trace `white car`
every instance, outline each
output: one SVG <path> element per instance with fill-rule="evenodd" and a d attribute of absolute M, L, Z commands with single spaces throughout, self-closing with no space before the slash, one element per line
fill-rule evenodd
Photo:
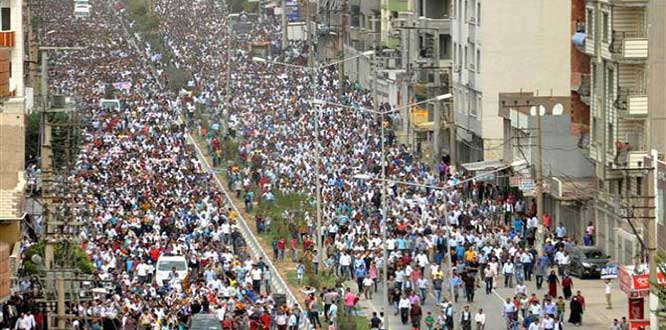
<path fill-rule="evenodd" d="M 74 12 L 74 18 L 79 19 L 86 19 L 90 17 L 90 6 L 88 5 L 79 5 L 75 7 Z"/>
<path fill-rule="evenodd" d="M 157 263 L 156 267 L 155 280 L 158 285 L 163 285 L 165 280 L 169 280 L 170 274 L 174 268 L 178 276 L 178 279 L 182 281 L 187 277 L 188 271 L 188 264 L 186 258 L 183 256 L 176 256 L 164 255 L 159 257 Z"/>

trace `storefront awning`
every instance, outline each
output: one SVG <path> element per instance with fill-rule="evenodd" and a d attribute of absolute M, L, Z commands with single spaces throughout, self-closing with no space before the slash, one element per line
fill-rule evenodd
<path fill-rule="evenodd" d="M 464 169 L 471 172 L 486 171 L 497 169 L 504 167 L 509 167 L 500 160 L 489 160 L 487 161 L 482 161 L 469 163 L 465 163 L 461 165 Z"/>
<path fill-rule="evenodd" d="M 550 178 L 553 180 L 546 180 L 546 184 L 549 184 L 550 188 L 548 192 L 549 194 L 558 199 L 564 201 L 575 201 L 588 200 L 593 198 L 596 188 L 596 179 L 592 177 L 588 178 L 580 178 L 558 177 L 555 176 Z"/>

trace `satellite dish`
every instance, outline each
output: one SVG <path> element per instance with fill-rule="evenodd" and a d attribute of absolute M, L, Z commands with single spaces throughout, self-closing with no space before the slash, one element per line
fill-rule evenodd
<path fill-rule="evenodd" d="M 558 103 L 554 105 L 552 112 L 553 115 L 562 115 L 564 112 L 564 108 L 562 104 Z"/>

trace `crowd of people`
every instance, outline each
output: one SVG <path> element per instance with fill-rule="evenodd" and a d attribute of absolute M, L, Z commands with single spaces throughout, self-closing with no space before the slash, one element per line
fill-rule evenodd
<path fill-rule="evenodd" d="M 75 96 L 83 124 L 83 143 L 72 172 L 62 175 L 68 190 L 61 198 L 71 204 L 72 220 L 86 224 L 76 232 L 81 248 L 89 256 L 94 268 L 90 301 L 67 305 L 68 313 L 77 316 L 66 323 L 70 329 L 184 329 L 192 314 L 207 313 L 215 315 L 224 329 L 267 329 L 270 323 L 281 329 L 296 329 L 303 321 L 299 307 L 277 302 L 271 294 L 270 282 L 271 274 L 264 260 L 252 259 L 237 228 L 238 216 L 199 159 L 188 138 L 187 129 L 190 111 L 198 106 L 218 107 L 222 100 L 225 81 L 219 78 L 227 63 L 219 54 L 227 53 L 226 10 L 222 1 L 157 0 L 151 3 L 160 23 L 158 33 L 164 50 L 159 52 L 140 36 L 128 33 L 136 26 L 122 4 L 109 1 L 92 1 L 93 15 L 87 19 L 73 19 L 73 1 L 49 1 L 40 9 L 42 42 L 49 45 L 86 47 L 81 50 L 50 53 L 49 90 L 52 94 Z M 46 322 L 25 321 L 21 314 L 43 315 L 38 303 L 30 306 L 31 292 L 39 283 L 26 281 L 26 287 L 16 299 L 22 302 L 13 319 L 4 320 L 8 326 L 17 329 L 41 329 Z M 159 283 L 154 275 L 160 256 L 185 256 L 189 272 L 185 278 L 172 268 L 167 279 Z M 173 67 L 190 72 L 192 76 L 188 85 L 194 87 L 190 94 L 175 94 L 169 74 Z M 119 106 L 99 104 L 101 99 L 118 99 Z M 24 250 L 36 242 L 27 240 L 23 244 Z"/>
<path fill-rule="evenodd" d="M 562 329 L 562 322 L 581 323 L 586 301 L 580 291 L 573 295 L 568 274 L 569 249 L 575 244 L 560 224 L 553 224 L 548 216 L 536 219 L 535 205 L 512 192 L 451 167 L 446 157 L 434 165 L 418 159 L 410 147 L 399 142 L 391 131 L 396 117 L 374 115 L 362 110 L 373 107 L 372 95 L 356 82 L 340 80 L 335 65 L 315 71 L 284 66 L 271 61 L 304 64 L 311 49 L 298 41 L 268 56 L 268 62 L 253 61 L 251 42 L 268 41 L 271 46 L 280 40 L 279 24 L 273 15 L 258 15 L 249 34 L 230 33 L 224 1 L 154 0 L 152 9 L 159 18 L 158 36 L 164 48 L 161 52 L 127 33 L 134 25 L 127 13 L 108 1 L 93 1 L 94 15 L 88 20 L 72 20 L 72 2 L 50 0 L 41 15 L 46 43 L 61 46 L 87 46 L 85 50 L 53 53 L 50 65 L 50 92 L 76 96 L 86 124 L 83 144 L 74 171 L 65 178 L 72 190 L 63 198 L 74 204 L 74 219 L 87 223 L 78 233 L 82 249 L 91 257 L 98 289 L 94 300 L 67 308 L 80 317 L 69 324 L 73 329 L 182 329 L 192 314 L 213 313 L 225 329 L 296 329 L 307 318 L 315 328 L 321 328 L 320 316 L 330 329 L 335 329 L 339 301 L 349 317 L 360 299 L 372 299 L 387 265 L 393 312 L 415 328 L 453 329 L 455 323 L 464 329 L 485 329 L 486 317 L 482 309 L 474 312 L 471 305 L 454 312 L 460 289 L 469 304 L 474 303 L 476 289 L 483 281 L 486 295 L 502 284 L 516 290 L 502 307 L 507 329 Z M 313 250 L 318 237 L 324 242 L 323 260 L 313 259 L 315 271 L 327 269 L 331 275 L 357 282 L 349 288 L 308 289 L 303 312 L 298 307 L 276 303 L 271 294 L 268 261 L 252 259 L 236 226 L 239 216 L 189 144 L 188 129 L 204 137 L 215 165 L 222 166 L 222 142 L 233 141 L 239 145 L 235 155 L 240 161 L 229 166 L 229 188 L 242 198 L 249 213 L 256 202 L 268 202 L 287 194 L 301 194 L 313 202 L 318 180 L 321 188 L 323 226 L 316 228 L 310 213 L 304 233 L 275 240 L 274 262 L 289 259 L 298 263 L 301 250 Z M 162 255 L 185 255 L 190 273 L 185 279 L 175 275 L 160 284 L 153 279 L 155 264 Z M 388 214 L 381 213 L 382 183 L 356 175 L 382 176 L 382 163 L 388 180 L 411 182 L 424 187 L 388 182 Z M 185 92 L 173 93 L 173 68 L 192 74 Z M 540 299 L 525 287 L 534 278 L 539 288 L 545 280 L 549 293 Z M 544 246 L 535 246 L 538 223 L 546 226 Z M 384 315 L 374 315 L 369 321 L 373 329 L 385 329 Z M 120 107 L 102 107 L 98 100 L 111 97 L 120 100 Z M 442 304 L 440 313 L 423 312 L 425 303 Z M 259 230 L 271 230 L 261 214 L 256 215 Z M 594 242 L 594 228 L 587 226 L 585 244 Z M 324 105 L 315 110 L 312 99 L 345 106 Z M 453 278 L 447 277 L 446 258 L 451 258 Z M 378 133 L 383 124 L 389 132 L 383 141 Z M 382 241 L 382 231 L 388 232 L 388 241 Z M 387 260 L 383 254 L 384 243 L 389 252 Z M 302 278 L 305 266 L 296 267 Z"/>

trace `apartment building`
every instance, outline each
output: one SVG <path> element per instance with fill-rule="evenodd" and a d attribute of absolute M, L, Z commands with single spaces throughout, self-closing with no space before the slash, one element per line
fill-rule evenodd
<path fill-rule="evenodd" d="M 595 163 L 598 188 L 596 199 L 595 218 L 599 233 L 600 245 L 621 263 L 632 263 L 639 251 L 635 234 L 624 217 L 621 205 L 627 202 L 620 197 L 629 194 L 643 194 L 647 186 L 644 177 L 645 158 L 649 151 L 648 98 L 648 71 L 647 0 L 586 0 L 585 51 L 592 58 L 590 67 L 591 79 L 591 131 L 589 155 Z"/>
<path fill-rule="evenodd" d="M 345 58 L 379 45 L 382 51 L 377 53 L 378 69 L 377 89 L 380 101 L 394 107 L 403 108 L 399 115 L 393 118 L 392 127 L 398 141 L 407 145 L 425 160 L 435 160 L 450 150 L 447 138 L 447 108 L 450 102 L 434 102 L 408 108 L 406 105 L 432 98 L 449 92 L 450 86 L 452 55 L 451 20 L 452 0 L 388 0 L 383 7 L 379 0 L 361 1 L 358 6 L 352 1 L 348 46 L 345 50 Z M 347 74 L 352 79 L 369 88 L 373 88 L 374 78 L 371 60 L 366 58 L 357 58 L 346 65 Z"/>
<path fill-rule="evenodd" d="M 570 28 L 571 0 L 454 0 L 451 13 L 453 46 L 453 84 L 455 117 L 458 127 L 459 163 L 483 160 L 501 160 L 503 155 L 503 144 L 513 142 L 504 140 L 502 120 L 498 114 L 499 93 L 507 93 L 525 91 L 541 95 L 570 95 L 571 88 L 570 51 L 571 37 Z"/>
<path fill-rule="evenodd" d="M 0 5 L 0 240 L 12 244 L 18 241 L 20 237 L 20 221 L 23 216 L 23 205 L 25 181 L 24 176 L 25 122 L 25 107 L 23 77 L 23 37 L 22 0 L 1 0 Z"/>

